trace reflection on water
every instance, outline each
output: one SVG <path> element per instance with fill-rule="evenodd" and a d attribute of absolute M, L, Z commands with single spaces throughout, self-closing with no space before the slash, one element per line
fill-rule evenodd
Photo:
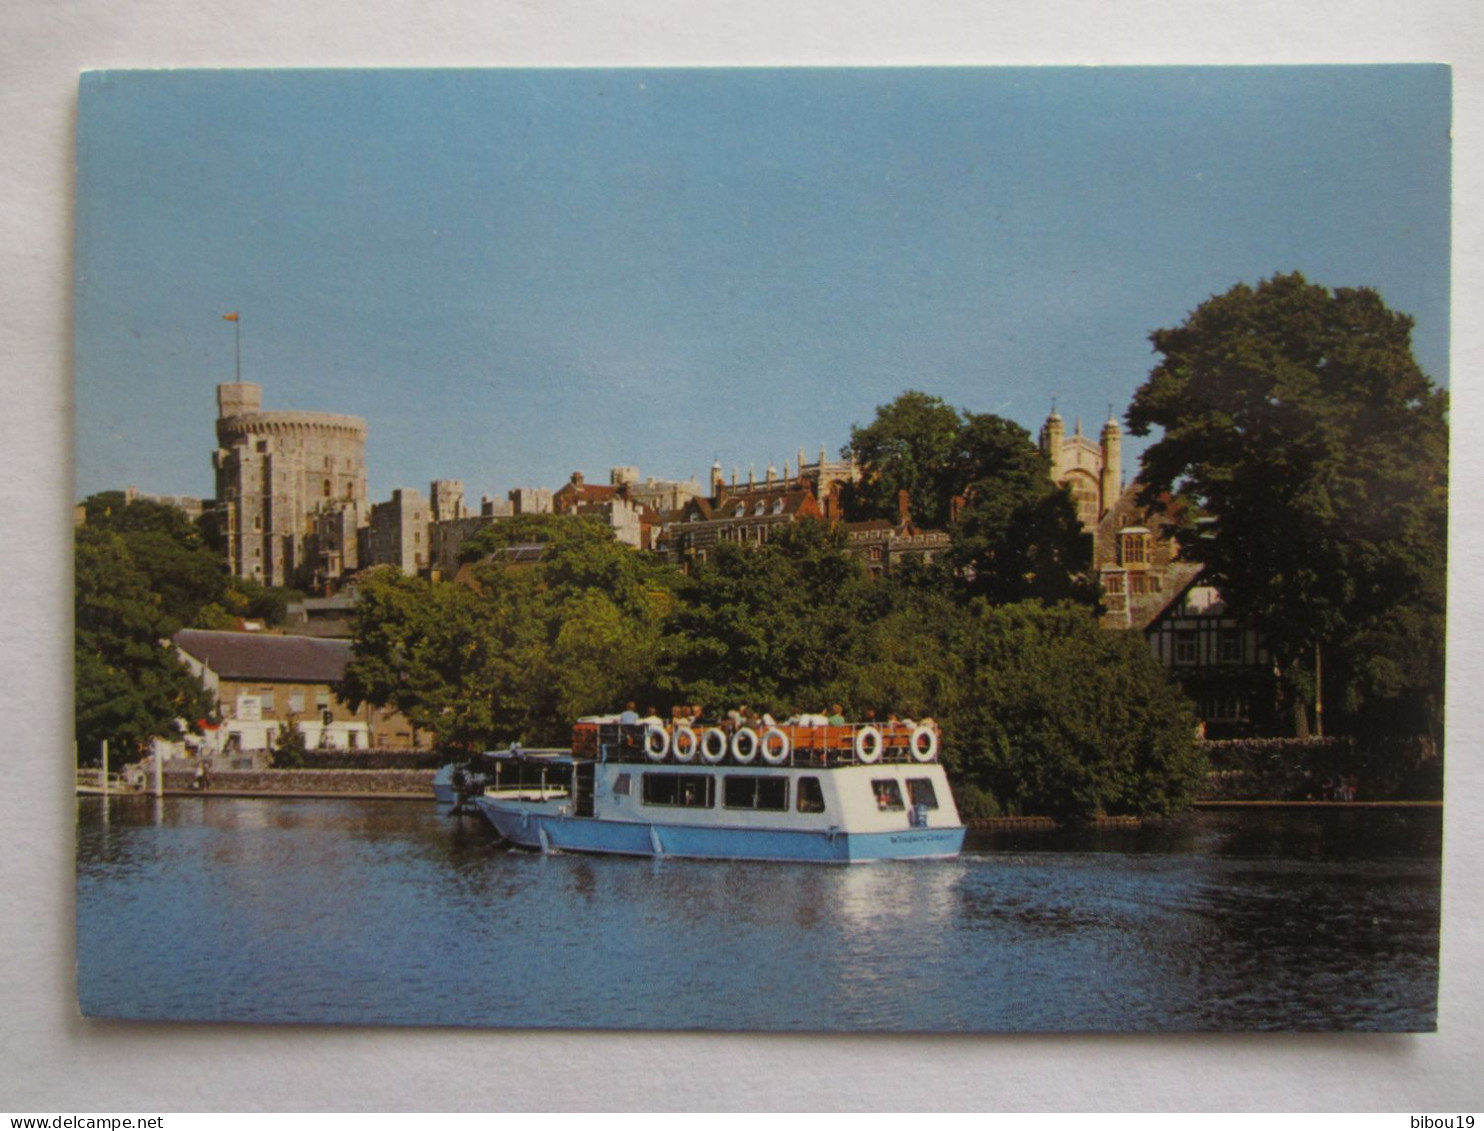
<path fill-rule="evenodd" d="M 79 993 L 88 1014 L 127 1017 L 550 1027 L 918 1030 L 1431 1029 L 1435 1012 L 1441 821 L 1436 811 L 1208 814 L 1155 828 L 975 836 L 960 860 L 847 867 L 534 855 L 500 849 L 480 821 L 446 818 L 430 803 L 178 799 L 115 799 L 78 802 Z"/>

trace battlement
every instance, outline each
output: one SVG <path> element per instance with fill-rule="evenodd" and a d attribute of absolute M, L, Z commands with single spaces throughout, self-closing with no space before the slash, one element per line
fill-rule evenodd
<path fill-rule="evenodd" d="M 339 414 L 283 411 L 251 413 L 219 418 L 216 424 L 219 440 L 225 445 L 233 438 L 254 435 L 317 435 L 364 441 L 367 434 L 367 426 L 362 418 Z"/>

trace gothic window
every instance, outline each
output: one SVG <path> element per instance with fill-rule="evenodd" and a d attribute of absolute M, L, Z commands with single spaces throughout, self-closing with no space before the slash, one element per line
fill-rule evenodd
<path fill-rule="evenodd" d="M 1120 595 L 1125 592 L 1125 579 L 1122 573 L 1110 573 L 1103 576 L 1103 590 L 1105 594 Z"/>
<path fill-rule="evenodd" d="M 328 498 L 332 497 L 332 480 L 328 478 L 323 480 L 323 488 L 322 486 L 323 497 Z"/>

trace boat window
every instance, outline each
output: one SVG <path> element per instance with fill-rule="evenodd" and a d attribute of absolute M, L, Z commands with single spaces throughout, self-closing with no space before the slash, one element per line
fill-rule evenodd
<path fill-rule="evenodd" d="M 749 809 L 786 811 L 788 807 L 787 778 L 782 776 L 729 775 L 724 778 L 724 807 L 734 809 Z"/>
<path fill-rule="evenodd" d="M 614 783 L 613 790 L 614 795 L 619 796 L 628 796 L 630 793 L 630 774 L 623 773 L 618 775 Z"/>
<path fill-rule="evenodd" d="M 907 780 L 909 796 L 913 807 L 921 805 L 929 809 L 937 809 L 939 806 L 932 780 L 928 778 L 912 778 Z"/>
<path fill-rule="evenodd" d="M 801 777 L 798 782 L 796 807 L 799 812 L 817 813 L 825 811 L 825 802 L 819 778 L 812 777 Z"/>
<path fill-rule="evenodd" d="M 642 802 L 647 805 L 669 806 L 693 808 L 714 808 L 714 777 L 703 774 L 682 774 L 644 773 L 642 784 Z"/>
<path fill-rule="evenodd" d="M 872 781 L 872 787 L 880 810 L 899 811 L 905 809 L 898 781 L 894 779 L 877 779 Z"/>

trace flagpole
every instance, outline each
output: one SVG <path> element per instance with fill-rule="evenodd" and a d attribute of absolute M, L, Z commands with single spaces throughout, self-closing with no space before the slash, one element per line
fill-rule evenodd
<path fill-rule="evenodd" d="M 237 384 L 241 382 L 240 314 L 240 312 L 235 311 L 222 315 L 222 319 L 234 324 L 235 349 L 235 380 Z"/>

